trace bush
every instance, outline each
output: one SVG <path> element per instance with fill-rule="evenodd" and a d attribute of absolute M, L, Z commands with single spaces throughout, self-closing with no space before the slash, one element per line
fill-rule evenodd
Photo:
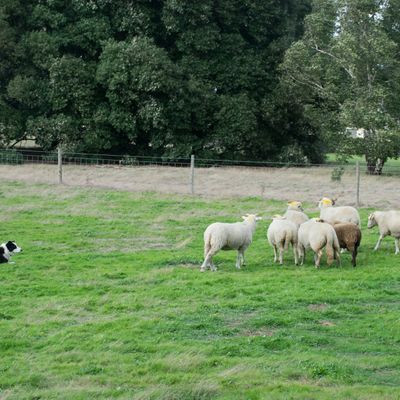
<path fill-rule="evenodd" d="M 278 161 L 283 163 L 292 164 L 301 164 L 299 165 L 309 164 L 309 160 L 307 156 L 305 154 L 303 150 L 298 144 L 293 144 L 295 145 L 290 145 L 284 146 L 282 147 L 280 156 L 278 157 Z"/>
<path fill-rule="evenodd" d="M 340 182 L 341 180 L 341 178 L 345 170 L 346 169 L 342 166 L 336 166 L 332 171 L 331 175 L 331 179 L 332 181 L 336 181 Z"/>

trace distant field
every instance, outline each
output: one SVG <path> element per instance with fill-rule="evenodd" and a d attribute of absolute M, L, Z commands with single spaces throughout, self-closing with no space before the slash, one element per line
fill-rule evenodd
<path fill-rule="evenodd" d="M 386 166 L 386 168 L 390 168 L 394 167 L 396 168 L 400 168 L 400 158 L 394 159 L 395 158 L 391 158 L 389 159 L 388 159 L 384 166 L 384 170 Z M 365 163 L 365 157 L 359 156 L 354 156 L 348 159 L 348 161 L 350 165 L 352 165 L 356 163 L 357 160 L 361 163 Z M 327 156 L 327 162 L 330 163 L 337 161 L 336 159 L 336 155 L 333 153 L 328 153 Z"/>
<path fill-rule="evenodd" d="M 290 251 L 283 268 L 272 264 L 272 252 L 266 242 L 267 220 L 260 223 L 246 257 L 248 265 L 241 270 L 234 269 L 235 252 L 221 252 L 216 257 L 218 272 L 199 273 L 202 260 L 202 232 L 213 221 L 237 221 L 244 213 L 257 212 L 265 217 L 284 210 L 285 202 L 252 197 L 224 200 L 150 193 L 136 193 L 94 188 L 77 188 L 2 181 L 1 195 L 2 241 L 14 239 L 25 251 L 14 257 L 15 263 L 0 266 L 0 399 L 143 399 L 180 400 L 203 399 L 398 399 L 400 383 L 400 327 L 399 322 L 400 258 L 395 256 L 393 239 L 385 239 L 379 252 L 372 254 L 378 231 L 364 229 L 357 269 L 351 267 L 349 254 L 343 254 L 343 268 L 314 268 L 309 253 L 305 267 L 294 267 Z M 317 211 L 312 203 L 306 203 L 306 209 L 313 216 Z M 361 209 L 364 226 L 369 209 Z"/>

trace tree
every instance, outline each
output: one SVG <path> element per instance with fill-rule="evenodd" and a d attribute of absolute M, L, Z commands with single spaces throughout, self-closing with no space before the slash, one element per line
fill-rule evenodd
<path fill-rule="evenodd" d="M 202 156 L 233 158 L 271 159 L 279 157 L 282 145 L 298 145 L 305 149 L 307 161 L 316 161 L 316 152 L 310 150 L 318 138 L 311 135 L 307 136 L 295 126 L 307 125 L 301 112 L 287 113 L 295 99 L 280 91 L 278 67 L 288 46 L 302 34 L 302 23 L 304 16 L 309 10 L 309 1 L 241 0 L 206 0 L 201 2 L 193 0 L 165 0 L 162 12 L 162 19 L 166 33 L 166 42 L 170 44 L 168 51 L 186 82 L 182 87 L 184 99 L 190 99 L 180 114 L 181 120 L 189 114 L 190 120 L 185 123 L 190 132 L 191 151 Z M 180 148 L 182 130 L 174 130 L 172 140 Z"/>
<path fill-rule="evenodd" d="M 279 66 L 286 50 L 302 33 L 302 20 L 309 10 L 310 0 L 120 0 L 74 1 L 52 0 L 4 0 L 0 6 L 0 124 L 0 138 L 3 143 L 11 145 L 27 135 L 33 136 L 43 148 L 54 148 L 60 143 L 74 151 L 129 153 L 182 157 L 192 154 L 208 157 L 294 160 L 319 161 L 318 137 L 304 116 L 302 107 L 294 96 L 287 94 L 279 84 Z"/>
<path fill-rule="evenodd" d="M 394 8 L 391 0 L 330 0 L 325 2 L 313 1 L 313 11 L 305 18 L 305 34 L 301 40 L 293 44 L 286 54 L 282 67 L 285 81 L 304 102 L 309 116 L 320 130 L 324 131 L 326 140 L 331 143 L 336 143 L 336 151 L 348 154 L 361 154 L 365 156 L 369 172 L 380 174 L 383 166 L 388 157 L 396 157 L 400 154 L 399 125 L 399 88 L 400 64 L 398 60 L 399 44 L 394 33 L 398 31 L 395 24 L 390 25 L 389 18 L 393 19 Z M 346 133 L 346 127 L 364 128 L 365 139 L 350 139 Z"/>

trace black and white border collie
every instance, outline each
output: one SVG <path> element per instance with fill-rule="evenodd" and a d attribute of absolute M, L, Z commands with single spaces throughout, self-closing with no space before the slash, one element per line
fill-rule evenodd
<path fill-rule="evenodd" d="M 13 241 L 9 241 L 6 243 L 4 243 L 0 245 L 0 263 L 6 263 L 10 261 L 11 256 L 15 253 L 23 252 L 22 251 L 22 249 Z"/>

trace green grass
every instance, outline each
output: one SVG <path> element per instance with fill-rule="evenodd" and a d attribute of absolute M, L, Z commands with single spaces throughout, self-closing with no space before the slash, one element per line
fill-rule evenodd
<path fill-rule="evenodd" d="M 237 221 L 243 213 L 256 212 L 265 215 L 283 211 L 285 203 L 254 198 L 212 201 L 196 198 L 38 185 L 34 186 L 10 182 L 1 194 L 2 240 L 15 239 L 25 250 L 14 258 L 15 264 L 1 264 L 0 272 L 0 399 L 203 399 L 398 399 L 400 382 L 400 331 L 399 320 L 400 258 L 394 256 L 393 239 L 385 239 L 379 252 L 371 254 L 378 232 L 365 230 L 356 270 L 350 266 L 350 254 L 343 254 L 343 268 L 314 268 L 309 253 L 305 267 L 294 267 L 290 253 L 283 268 L 272 264 L 272 252 L 266 242 L 267 221 L 261 222 L 246 256 L 248 266 L 241 270 L 234 269 L 235 252 L 221 252 L 215 257 L 219 272 L 199 273 L 202 256 L 202 232 L 213 221 Z M 364 226 L 368 210 L 361 210 Z"/>
<path fill-rule="evenodd" d="M 396 158 L 390 158 L 385 162 L 384 167 L 384 169 L 397 168 L 395 169 L 400 168 L 400 158 L 394 159 Z M 351 165 L 355 165 L 358 160 L 363 166 L 366 162 L 364 156 L 353 156 L 348 159 L 348 164 Z M 333 163 L 337 162 L 336 154 L 334 153 L 328 153 L 326 156 L 327 163 Z"/>

